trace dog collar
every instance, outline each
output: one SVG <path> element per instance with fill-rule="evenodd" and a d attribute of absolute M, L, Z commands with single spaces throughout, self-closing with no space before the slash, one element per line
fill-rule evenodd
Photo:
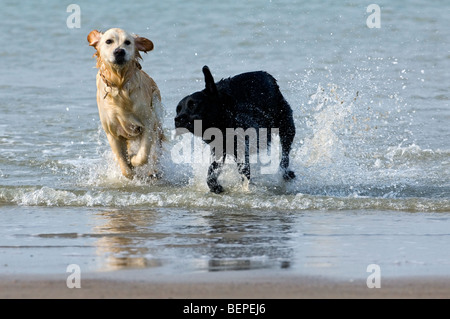
<path fill-rule="evenodd" d="M 107 88 L 113 88 L 111 87 L 116 86 L 111 83 L 111 82 L 107 80 L 103 73 L 101 71 L 99 72 L 103 82 L 104 82 Z M 104 99 L 106 99 L 106 98 L 109 93 L 106 89 L 105 87 L 105 92 Z"/>

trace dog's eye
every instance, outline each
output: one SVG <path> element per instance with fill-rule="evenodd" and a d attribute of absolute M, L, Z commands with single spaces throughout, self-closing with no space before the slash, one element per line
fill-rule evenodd
<path fill-rule="evenodd" d="M 113 42 L 113 40 L 111 39 L 109 39 L 104 42 L 107 44 L 112 44 Z"/>
<path fill-rule="evenodd" d="M 127 40 L 123 43 L 125 43 L 125 45 L 130 45 L 131 43 L 131 41 Z"/>

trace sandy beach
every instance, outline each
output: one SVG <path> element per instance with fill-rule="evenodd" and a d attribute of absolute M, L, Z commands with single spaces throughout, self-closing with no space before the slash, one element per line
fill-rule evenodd
<path fill-rule="evenodd" d="M 320 299 L 362 299 L 419 298 L 423 299 L 450 298 L 450 278 L 429 277 L 384 279 L 380 288 L 368 289 L 364 279 L 347 281 L 315 277 L 286 275 L 276 276 L 254 275 L 249 276 L 243 272 L 236 273 L 215 273 L 197 274 L 186 276 L 160 276 L 154 279 L 139 280 L 134 274 L 120 275 L 115 279 L 111 276 L 88 276 L 81 280 L 81 288 L 67 288 L 65 278 L 52 276 L 0 276 L 0 299 L 45 299 L 49 298 L 64 299 L 120 299 L 124 298 L 131 299 L 145 298 L 150 299 L 301 299 L 305 298 Z"/>

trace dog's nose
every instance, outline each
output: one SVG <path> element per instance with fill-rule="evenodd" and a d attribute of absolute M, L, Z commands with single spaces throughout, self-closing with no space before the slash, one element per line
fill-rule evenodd
<path fill-rule="evenodd" d="M 178 127 L 183 126 L 185 123 L 187 118 L 185 114 L 180 114 L 182 115 L 177 115 L 175 118 L 175 126 Z"/>
<path fill-rule="evenodd" d="M 121 57 L 125 56 L 125 50 L 120 48 L 116 48 L 114 51 L 114 55 L 117 57 Z"/>

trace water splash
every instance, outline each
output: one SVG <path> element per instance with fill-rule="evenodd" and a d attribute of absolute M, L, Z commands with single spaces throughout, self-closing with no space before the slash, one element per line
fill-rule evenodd
<path fill-rule="evenodd" d="M 298 149 L 295 155 L 303 164 L 308 167 L 320 164 L 326 164 L 335 163 L 346 156 L 346 149 L 344 143 L 338 135 L 341 130 L 345 128 L 347 119 L 351 116 L 354 108 L 353 101 L 345 101 L 343 97 L 339 96 L 337 86 L 333 84 L 328 84 L 329 91 L 327 91 L 320 84 L 317 88 L 317 91 L 311 96 L 308 102 L 313 108 L 312 120 L 307 121 L 307 125 L 312 128 L 312 136 L 304 138 L 302 147 Z"/>

